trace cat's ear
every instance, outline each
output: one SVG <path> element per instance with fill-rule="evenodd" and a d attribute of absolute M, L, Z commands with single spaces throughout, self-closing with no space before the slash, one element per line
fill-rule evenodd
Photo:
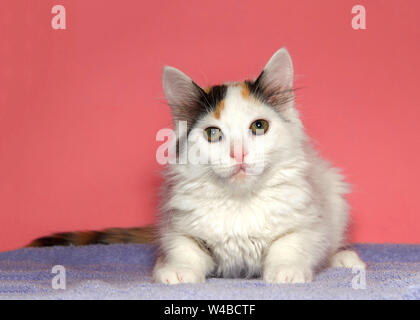
<path fill-rule="evenodd" d="M 179 70 L 169 66 L 165 66 L 163 70 L 162 79 L 163 90 L 167 99 L 168 103 L 171 107 L 175 125 L 177 126 L 179 121 L 187 121 L 189 127 L 192 123 L 201 109 L 200 99 L 205 92 L 198 85 L 194 83 L 192 79 Z"/>
<path fill-rule="evenodd" d="M 293 83 L 294 73 L 292 60 L 286 48 L 283 48 L 279 50 L 272 56 L 255 82 L 256 89 L 263 99 L 274 106 L 280 108 L 284 108 L 284 105 L 292 102 L 294 98 L 293 91 Z"/>
<path fill-rule="evenodd" d="M 294 73 L 292 60 L 288 51 L 286 48 L 281 48 L 272 56 L 266 65 L 263 70 L 263 81 L 267 83 L 265 84 L 275 86 L 282 89 L 293 89 L 293 81 Z"/>

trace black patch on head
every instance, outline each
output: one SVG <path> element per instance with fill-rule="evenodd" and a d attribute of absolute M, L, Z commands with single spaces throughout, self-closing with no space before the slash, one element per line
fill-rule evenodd
<path fill-rule="evenodd" d="M 227 89 L 227 85 L 218 85 L 210 88 L 208 92 L 204 91 L 203 89 L 193 82 L 193 92 L 189 92 L 183 102 L 178 105 L 171 105 L 173 114 L 174 121 L 187 121 L 187 133 L 189 133 L 194 126 L 198 119 L 204 115 L 209 113 L 215 110 L 219 102 L 223 100 L 226 94 Z"/>
<path fill-rule="evenodd" d="M 215 110 L 217 106 L 225 97 L 227 90 L 227 86 L 225 85 L 217 85 L 212 87 L 211 87 L 209 91 L 207 93 L 203 91 L 203 92 L 207 94 L 205 96 L 201 96 L 200 103 L 204 106 L 206 107 L 206 113 L 211 112 Z"/>
<path fill-rule="evenodd" d="M 225 98 L 227 90 L 227 85 L 217 85 L 210 88 L 207 92 L 202 89 L 196 85 L 200 92 L 198 97 L 195 117 L 191 125 L 190 129 L 194 126 L 195 122 L 201 117 L 216 110 L 219 103 Z"/>
<path fill-rule="evenodd" d="M 176 152 L 177 158 L 185 146 L 187 137 L 197 121 L 202 117 L 207 114 L 215 111 L 219 103 L 225 98 L 227 90 L 227 85 L 217 85 L 212 87 L 206 92 L 194 82 L 193 82 L 195 90 L 194 95 L 196 98 L 192 101 L 188 101 L 189 105 L 183 108 L 177 108 L 185 114 L 179 115 L 178 120 L 181 118 L 182 120 L 187 121 L 187 135 L 185 136 L 178 137 L 176 144 Z"/>

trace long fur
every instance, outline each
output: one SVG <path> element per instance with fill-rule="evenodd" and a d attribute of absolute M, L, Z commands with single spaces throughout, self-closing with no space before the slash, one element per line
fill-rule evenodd
<path fill-rule="evenodd" d="M 227 88 L 221 113 L 203 112 L 200 118 L 194 121 L 198 134 L 206 127 L 215 125 L 231 131 L 231 136 L 242 136 L 250 149 L 247 157 L 250 167 L 258 162 L 260 157 L 264 155 L 263 172 L 256 175 L 251 174 L 238 180 L 231 176 L 235 159 L 222 165 L 216 162 L 202 165 L 186 163 L 169 165 L 165 174 L 166 181 L 159 227 L 160 254 L 154 269 L 154 281 L 169 284 L 203 282 L 207 276 L 236 277 L 250 277 L 261 276 L 268 282 L 310 282 L 315 272 L 324 266 L 365 267 L 354 251 L 340 249 L 346 247 L 346 229 L 350 210 L 344 196 L 349 189 L 339 171 L 317 155 L 305 133 L 293 100 L 293 70 L 287 50 L 282 49 L 274 55 L 256 81 L 226 84 Z M 248 126 L 251 119 L 270 119 L 271 127 L 266 134 L 263 154 L 257 154 L 252 145 L 254 137 L 239 132 L 239 128 Z M 172 68 L 164 70 L 164 87 L 169 103 L 186 93 L 170 89 L 181 81 L 186 91 L 192 80 L 178 71 L 175 77 Z M 226 146 L 221 142 L 210 146 L 211 151 L 226 158 Z M 204 139 L 197 138 L 200 149 L 204 150 L 209 147 Z M 178 98 L 176 108 L 183 102 Z M 188 111 L 188 102 L 184 106 Z"/>

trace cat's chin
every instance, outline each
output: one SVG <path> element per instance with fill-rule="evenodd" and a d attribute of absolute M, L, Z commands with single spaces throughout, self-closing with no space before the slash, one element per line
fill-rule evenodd
<path fill-rule="evenodd" d="M 223 171 L 225 170 L 220 171 L 215 168 L 213 169 L 213 173 L 215 177 L 217 177 L 218 182 L 223 184 L 223 186 L 228 188 L 235 193 L 237 191 L 240 193 L 246 192 L 256 187 L 259 182 L 264 171 L 264 168 L 260 167 L 242 166 L 237 166 L 229 172 Z"/>
<path fill-rule="evenodd" d="M 239 182 L 244 180 L 246 179 L 248 175 L 245 169 L 241 168 L 240 169 L 233 173 L 229 178 L 230 180 L 234 182 L 237 181 Z"/>
<path fill-rule="evenodd" d="M 228 183 L 227 184 L 236 190 L 240 190 L 245 191 L 250 189 L 251 188 L 255 187 L 255 183 L 259 178 L 259 173 L 258 175 L 251 171 L 241 169 L 236 172 L 233 173 L 228 177 L 226 179 Z"/>
<path fill-rule="evenodd" d="M 254 183 L 257 177 L 254 175 L 253 175 L 242 170 L 232 175 L 228 178 L 230 183 L 236 185 L 238 185 L 242 187 L 246 187 L 247 183 L 248 184 Z"/>

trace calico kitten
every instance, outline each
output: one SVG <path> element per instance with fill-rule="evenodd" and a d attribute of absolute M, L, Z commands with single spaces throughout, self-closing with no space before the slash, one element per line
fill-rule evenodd
<path fill-rule="evenodd" d="M 154 282 L 170 284 L 204 282 L 207 276 L 232 277 L 262 277 L 265 281 L 273 283 L 298 283 L 311 281 L 315 272 L 325 266 L 366 268 L 355 252 L 345 248 L 349 209 L 344 196 L 349 190 L 338 170 L 317 155 L 307 137 L 294 104 L 293 75 L 292 59 L 286 49 L 280 49 L 272 57 L 256 80 L 223 84 L 203 89 L 182 72 L 172 67 L 165 67 L 163 71 L 163 89 L 172 111 L 175 128 L 178 134 L 177 157 L 190 159 L 191 149 L 205 155 L 206 162 L 171 163 L 166 168 L 163 200 L 156 235 L 147 228 L 145 237 L 142 229 L 131 229 L 127 237 L 114 235 L 126 232 L 121 229 L 113 229 L 114 237 L 125 243 L 141 236 L 145 242 L 156 238 L 159 248 L 153 275 Z M 56 239 L 61 239 L 61 244 L 109 243 L 107 236 L 110 232 L 86 233 L 64 233 L 36 240 L 31 244 L 36 246 L 56 244 Z M 187 122 L 187 129 L 184 134 L 180 133 L 180 124 Z"/>
<path fill-rule="evenodd" d="M 163 88 L 171 109 L 176 127 L 180 120 L 188 123 L 188 137 L 179 137 L 179 156 L 194 142 L 199 150 L 216 156 L 217 162 L 210 159 L 208 164 L 169 165 L 166 172 L 166 189 L 159 227 L 159 256 L 153 271 L 154 281 L 169 284 L 203 282 L 209 274 L 224 277 L 249 277 L 262 276 L 265 281 L 277 283 L 312 281 L 314 272 L 327 265 L 349 267 L 366 267 L 354 251 L 340 250 L 346 245 L 345 234 L 348 221 L 348 205 L 343 195 L 349 190 L 342 176 L 324 160 L 318 156 L 309 143 L 294 105 L 293 76 L 292 61 L 286 49 L 280 49 L 271 58 L 258 78 L 254 81 L 227 83 L 203 90 L 181 71 L 171 67 L 163 68 Z M 263 148 L 256 148 L 260 139 L 264 139 Z"/>

